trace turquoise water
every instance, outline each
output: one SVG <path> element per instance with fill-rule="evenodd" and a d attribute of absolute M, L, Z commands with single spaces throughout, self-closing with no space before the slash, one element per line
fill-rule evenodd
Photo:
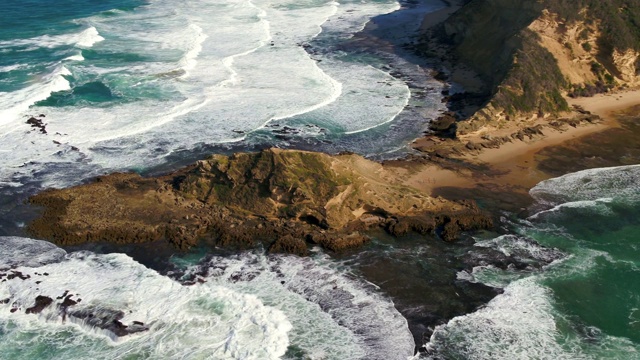
<path fill-rule="evenodd" d="M 400 8 L 395 0 L 348 0 L 337 3 L 331 0 L 296 1 L 292 0 L 192 0 L 187 2 L 115 0 L 102 2 L 64 1 L 52 6 L 44 2 L 13 2 L 3 3 L 0 19 L 0 161 L 0 185 L 21 185 L 36 174 L 49 186 L 69 186 L 69 178 L 83 179 L 107 171 L 148 169 L 165 164 L 178 153 L 197 153 L 203 156 L 212 151 L 240 151 L 247 148 L 271 146 L 312 148 L 330 152 L 349 150 L 369 155 L 380 155 L 403 148 L 441 108 L 438 83 L 414 65 L 393 54 L 362 47 L 351 40 L 371 20 Z M 405 111 L 412 95 L 409 82 L 434 89 L 411 104 L 421 108 Z M 36 133 L 24 120 L 34 115 L 42 118 L 48 133 Z M 415 76 L 409 80 L 392 75 L 390 65 L 409 68 Z M 420 19 L 420 13 L 412 13 L 412 20 Z"/>
<path fill-rule="evenodd" d="M 540 271 L 501 270 L 491 267 L 478 267 L 471 273 L 460 274 L 463 278 L 505 288 L 505 294 L 499 296 L 478 312 L 455 319 L 437 331 L 428 347 L 439 350 L 448 359 L 486 359 L 490 358 L 511 359 L 640 359 L 640 165 L 582 171 L 540 183 L 530 192 L 537 201 L 538 212 L 526 221 L 518 221 L 514 225 L 521 238 L 533 239 L 543 246 L 557 249 L 566 255 Z M 504 237 L 498 239 L 480 240 L 477 245 L 496 248 L 506 253 L 522 248 L 517 237 Z M 530 247 L 527 251 L 534 254 L 537 250 Z"/>
<path fill-rule="evenodd" d="M 10 92 L 23 88 L 25 84 L 33 83 L 37 77 L 45 75 L 50 72 L 50 68 L 71 55 L 79 53 L 73 43 L 65 41 L 59 37 L 72 33 L 80 32 L 88 27 L 82 19 L 97 15 L 107 16 L 114 11 L 130 11 L 145 2 L 140 0 L 110 0 L 97 2 L 89 1 L 67 0 L 57 1 L 53 7 L 49 1 L 31 0 L 24 1 L 8 0 L 3 2 L 0 13 L 0 21 L 3 25 L 0 29 L 0 70 L 0 92 Z"/>

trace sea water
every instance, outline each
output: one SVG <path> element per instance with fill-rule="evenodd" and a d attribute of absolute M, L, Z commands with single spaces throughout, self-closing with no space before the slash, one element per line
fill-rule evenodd
<path fill-rule="evenodd" d="M 352 150 L 372 156 L 401 148 L 443 108 L 438 99 L 440 85 L 413 64 L 414 80 L 432 87 L 418 102 L 422 109 L 410 118 L 400 116 L 412 99 L 411 83 L 391 75 L 390 62 L 396 61 L 370 51 L 356 50 L 348 42 L 374 18 L 401 8 L 396 0 L 313 0 L 305 1 L 281 0 L 194 0 L 176 3 L 168 0 L 110 0 L 97 3 L 67 0 L 51 5 L 48 1 L 3 1 L 0 17 L 0 159 L 0 183 L 17 186 L 36 176 L 47 186 L 65 186 L 91 176 L 114 170 L 143 170 L 165 163 L 167 158 L 194 151 L 204 156 L 208 150 L 234 146 L 233 151 L 259 146 L 291 146 L 291 142 L 306 142 L 308 147 L 330 151 Z M 32 115 L 44 123 L 44 132 L 26 122 Z M 413 15 L 413 27 L 419 27 L 420 14 Z M 443 5 L 436 1 L 428 7 L 436 8 Z"/>
<path fill-rule="evenodd" d="M 228 257 L 208 257 L 198 263 L 193 256 L 174 260 L 179 264 L 181 276 L 164 276 L 138 263 L 124 254 L 96 254 L 86 251 L 68 253 L 46 242 L 24 238 L 0 237 L 0 274 L 20 273 L 21 277 L 3 276 L 0 285 L 0 350 L 2 359 L 276 359 L 406 359 L 413 354 L 414 342 L 406 321 L 394 307 L 392 302 L 366 283 L 354 277 L 321 254 L 307 258 L 292 256 L 266 256 L 260 253 L 249 253 Z M 76 303 L 71 309 L 90 311 L 121 311 L 124 316 L 120 321 L 126 325 L 143 323 L 149 330 L 119 337 L 110 331 L 94 327 L 85 320 L 63 315 L 62 304 L 68 293 Z M 54 303 L 39 314 L 25 314 L 38 295 L 54 299 Z"/>
<path fill-rule="evenodd" d="M 541 270 L 498 269 L 490 266 L 477 267 L 471 272 L 460 272 L 459 277 L 466 280 L 503 288 L 505 292 L 474 313 L 455 318 L 445 325 L 439 326 L 426 346 L 431 354 L 427 358 L 446 359 L 640 359 L 640 166 L 591 169 L 544 181 L 530 191 L 536 202 L 531 217 L 513 223 L 518 233 L 491 239 L 478 239 L 476 246 L 491 247 L 508 255 L 526 253 L 535 257 L 546 256 L 551 248 L 565 255 Z"/>
<path fill-rule="evenodd" d="M 74 0 L 51 2 L 5 0 L 0 13 L 0 183 L 16 192 L 35 177 L 44 186 L 65 186 L 109 170 L 143 169 L 185 152 L 226 144 L 240 144 L 240 148 L 259 142 L 286 146 L 289 140 L 277 139 L 272 130 L 290 127 L 299 139 L 315 139 L 329 150 L 349 149 L 374 155 L 394 150 L 408 139 L 403 131 L 415 132 L 414 119 L 403 115 L 411 104 L 426 107 L 415 111 L 424 119 L 439 109 L 435 98 L 417 101 L 411 83 L 393 75 L 388 65 L 391 55 L 352 50 L 354 45 L 342 46 L 374 17 L 399 9 L 395 1 L 193 1 L 187 2 L 115 0 L 90 3 Z M 240 359 L 404 359 L 413 354 L 414 342 L 405 320 L 378 288 L 359 279 L 357 275 L 319 252 L 308 259 L 252 253 L 181 262 L 185 276 L 197 279 L 190 287 L 178 278 L 164 276 L 121 254 L 68 253 L 50 244 L 23 238 L 0 238 L 0 265 L 30 276 L 25 280 L 16 277 L 0 283 L 0 357 L 14 359 L 76 358 L 81 359 L 231 358 Z M 545 261 L 559 258 L 546 267 L 520 269 L 483 266 L 457 274 L 460 281 L 477 282 L 504 289 L 504 293 L 473 313 L 455 318 L 436 328 L 422 357 L 440 359 L 640 359 L 640 275 L 638 265 L 640 168 L 633 166 L 585 171 L 545 181 L 530 192 L 537 202 L 530 218 L 510 222 L 515 234 L 477 239 L 476 248 L 491 248 L 510 256 Z M 120 338 L 77 319 L 61 317 L 57 304 L 66 290 L 82 301 L 76 306 L 125 312 L 122 323 L 143 322 L 149 330 Z M 54 298 L 55 304 L 39 314 L 24 314 L 39 294 Z M 393 59 L 419 79 L 426 75 L 402 59 Z M 33 115 L 46 125 L 46 135 L 25 122 Z"/>
<path fill-rule="evenodd" d="M 12 201 L 41 188 L 68 186 L 105 172 L 121 170 L 143 171 L 189 153 L 204 157 L 209 149 L 240 150 L 254 146 L 290 146 L 289 139 L 279 139 L 273 130 L 292 128 L 296 139 L 328 151 L 357 150 L 369 155 L 382 154 L 406 145 L 443 106 L 439 100 L 440 86 L 421 68 L 400 57 L 348 44 L 373 18 L 400 9 L 400 3 L 391 0 L 301 1 L 226 0 L 222 1 L 110 0 L 97 3 L 73 0 L 55 2 L 7 0 L 0 7 L 0 190 L 3 195 L 1 216 L 14 219 Z M 24 238 L 0 237 L 0 268 L 6 275 L 18 270 L 25 278 L 4 276 L 0 283 L 0 358 L 15 359 L 276 359 L 369 359 L 408 358 L 416 348 L 406 320 L 379 290 L 320 252 L 305 260 L 292 256 L 267 256 L 259 252 L 202 260 L 177 260 L 185 274 L 196 273 L 199 281 L 190 286 L 175 277 L 162 275 L 123 254 L 68 253 L 46 242 Z M 73 316 L 65 316 L 60 305 L 70 293 L 80 310 L 123 312 L 122 324 L 144 323 L 149 330 L 121 337 Z M 40 314 L 25 314 L 38 295 L 54 298 L 54 303 Z M 391 74 L 393 66 L 404 66 L 412 80 Z M 26 123 L 32 116 L 43 122 L 44 130 Z M 412 24 L 419 27 L 421 14 L 413 14 Z M 413 96 L 419 83 L 420 99 Z M 14 226 L 25 226 L 21 219 Z"/>

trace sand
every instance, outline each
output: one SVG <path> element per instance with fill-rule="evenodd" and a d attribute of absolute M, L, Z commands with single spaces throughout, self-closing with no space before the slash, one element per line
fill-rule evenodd
<path fill-rule="evenodd" d="M 589 111 L 602 117 L 604 121 L 597 124 L 585 124 L 575 127 L 568 126 L 563 131 L 548 127 L 543 128 L 544 137 L 528 141 L 517 140 L 503 145 L 496 149 L 484 149 L 478 154 L 469 153 L 458 160 L 470 166 L 454 166 L 454 170 L 447 169 L 440 165 L 433 163 L 423 164 L 412 166 L 410 170 L 404 172 L 402 176 L 404 184 L 408 185 L 425 192 L 435 194 L 445 187 L 465 188 L 469 189 L 483 187 L 502 188 L 512 192 L 527 194 L 529 189 L 541 181 L 550 178 L 550 175 L 538 169 L 536 165 L 536 154 L 548 147 L 560 145 L 573 140 L 579 139 L 587 135 L 613 128 L 620 127 L 613 114 L 631 107 L 640 104 L 640 90 L 631 90 L 612 94 L 601 94 L 590 98 L 567 99 L 570 105 L 578 105 Z"/>
<path fill-rule="evenodd" d="M 616 121 L 612 114 L 619 111 L 627 109 L 635 105 L 640 104 L 640 90 L 635 89 L 620 92 L 603 94 L 599 94 L 592 97 L 579 98 L 575 99 L 567 99 L 570 105 L 578 105 L 595 114 L 599 115 L 608 121 Z"/>

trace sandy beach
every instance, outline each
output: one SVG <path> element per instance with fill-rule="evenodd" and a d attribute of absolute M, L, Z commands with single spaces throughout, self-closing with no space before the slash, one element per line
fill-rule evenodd
<path fill-rule="evenodd" d="M 560 130 L 546 126 L 542 131 L 544 135 L 540 138 L 522 141 L 518 140 L 504 144 L 498 148 L 484 149 L 478 153 L 468 153 L 458 159 L 463 163 L 459 166 L 446 168 L 439 164 L 431 163 L 414 166 L 403 174 L 404 183 L 425 192 L 437 195 L 445 188 L 477 189 L 482 188 L 501 189 L 526 195 L 529 189 L 541 181 L 553 176 L 540 169 L 537 165 L 540 160 L 539 153 L 544 149 L 569 143 L 589 135 L 620 127 L 615 114 L 640 103 L 640 90 L 631 90 L 622 92 L 609 94 L 600 94 L 593 97 L 573 99 L 568 99 L 569 105 L 577 105 L 592 113 L 601 116 L 603 121 L 596 124 L 582 124 L 575 127 L 567 126 Z"/>

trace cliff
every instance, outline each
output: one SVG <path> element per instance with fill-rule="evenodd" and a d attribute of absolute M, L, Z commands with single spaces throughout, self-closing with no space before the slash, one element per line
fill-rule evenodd
<path fill-rule="evenodd" d="M 591 0 L 526 0 L 517 2 L 506 0 L 471 0 L 440 25 L 428 31 L 418 49 L 421 54 L 440 57 L 451 72 L 451 80 L 462 84 L 468 93 L 452 97 L 454 112 L 458 122 L 450 132 L 461 135 L 483 130 L 488 131 L 517 123 L 528 126 L 537 119 L 550 118 L 569 111 L 565 97 L 591 96 L 596 93 L 639 85 L 638 66 L 640 51 L 640 0 L 613 0 L 609 1 Z"/>
<path fill-rule="evenodd" d="M 397 236 L 414 231 L 425 234 L 436 233 L 446 240 L 454 240 L 460 231 L 493 226 L 491 219 L 470 202 L 453 202 L 430 196 L 406 185 L 382 165 L 353 154 L 332 156 L 321 153 L 275 149 L 270 149 L 257 153 L 241 153 L 230 156 L 215 155 L 174 173 L 159 178 L 144 178 L 136 174 L 120 173 L 100 177 L 91 183 L 66 189 L 51 189 L 31 197 L 29 201 L 44 208 L 42 215 L 28 226 L 32 234 L 62 244 L 105 241 L 118 243 L 154 241 L 164 239 L 183 249 L 193 246 L 202 238 L 209 238 L 222 246 L 251 247 L 261 243 L 272 251 L 305 254 L 309 244 L 318 244 L 329 250 L 338 250 L 361 245 L 369 239 L 361 232 L 372 227 L 380 227 Z"/>

